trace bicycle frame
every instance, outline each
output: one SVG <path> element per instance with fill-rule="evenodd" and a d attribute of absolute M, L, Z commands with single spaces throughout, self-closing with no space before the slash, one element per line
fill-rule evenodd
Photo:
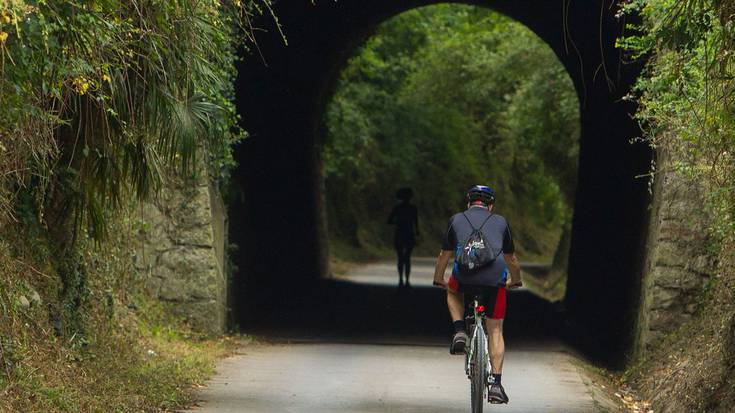
<path fill-rule="evenodd" d="M 482 334 L 487 338 L 483 341 L 486 347 L 485 352 L 485 358 L 486 370 L 488 373 L 492 371 L 490 361 L 487 334 L 485 330 L 484 322 L 486 317 L 484 311 L 478 311 L 479 303 L 476 297 L 473 301 L 473 317 L 466 317 L 474 320 L 472 331 L 469 340 L 470 345 L 468 351 L 466 351 L 465 370 L 468 377 L 470 377 L 470 364 L 473 356 L 476 349 L 474 348 L 476 340 L 475 339 L 478 334 Z"/>

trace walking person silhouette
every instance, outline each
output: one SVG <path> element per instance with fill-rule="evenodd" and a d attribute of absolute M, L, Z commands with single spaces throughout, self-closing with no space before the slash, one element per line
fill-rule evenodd
<path fill-rule="evenodd" d="M 397 256 L 397 265 L 399 276 L 399 287 L 410 287 L 410 283 L 409 279 L 411 270 L 411 254 L 416 242 L 416 237 L 419 235 L 417 207 L 409 202 L 414 195 L 411 188 L 406 187 L 399 189 L 396 193 L 396 197 L 400 202 L 393 209 L 388 219 L 388 224 L 395 226 L 394 239 L 394 244 Z M 405 285 L 404 282 L 404 273 L 405 275 Z"/>

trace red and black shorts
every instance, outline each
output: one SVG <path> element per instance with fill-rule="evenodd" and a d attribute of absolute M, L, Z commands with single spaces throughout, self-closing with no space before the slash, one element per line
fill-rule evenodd
<path fill-rule="evenodd" d="M 468 295 L 481 295 L 483 301 L 481 304 L 485 306 L 486 314 L 492 319 L 499 320 L 505 318 L 506 312 L 506 289 L 503 287 L 481 286 L 462 285 L 452 274 L 448 281 L 448 287 L 450 291 L 457 293 L 463 293 L 465 296 L 465 304 L 468 304 Z"/>

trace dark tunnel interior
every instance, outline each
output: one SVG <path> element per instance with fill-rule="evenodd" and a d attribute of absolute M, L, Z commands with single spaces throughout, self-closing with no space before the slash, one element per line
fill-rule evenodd
<path fill-rule="evenodd" d="M 391 329 L 400 328 L 404 338 L 419 335 L 446 336 L 446 312 L 439 290 L 421 290 L 407 298 L 377 287 L 330 283 L 320 278 L 326 270 L 327 255 L 320 154 L 320 119 L 339 73 L 349 57 L 381 21 L 412 8 L 437 3 L 429 0 L 317 1 L 302 0 L 276 3 L 274 8 L 288 40 L 287 46 L 270 19 L 259 22 L 266 30 L 257 33 L 258 48 L 264 59 L 249 58 L 240 63 L 236 94 L 243 125 L 250 135 L 236 150 L 238 165 L 233 178 L 241 191 L 229 208 L 230 240 L 238 246 L 234 259 L 237 270 L 231 285 L 232 323 L 246 331 L 275 329 L 280 326 L 306 335 L 347 336 L 360 340 L 391 333 Z M 614 43 L 626 23 L 615 17 L 614 1 L 498 0 L 462 2 L 488 7 L 523 23 L 550 45 L 570 74 L 580 99 L 581 129 L 578 184 L 574 211 L 567 291 L 563 305 L 552 305 L 521 293 L 511 306 L 524 307 L 515 320 L 508 319 L 508 332 L 563 331 L 565 339 L 599 360 L 614 364 L 623 359 L 632 342 L 649 200 L 646 181 L 635 178 L 648 172 L 652 154 L 645 145 L 632 145 L 629 140 L 640 135 L 631 104 L 623 100 L 641 67 L 625 64 Z"/>

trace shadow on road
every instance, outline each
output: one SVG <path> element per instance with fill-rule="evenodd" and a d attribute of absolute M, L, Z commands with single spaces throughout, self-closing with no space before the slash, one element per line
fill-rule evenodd
<path fill-rule="evenodd" d="M 445 291 L 430 287 L 415 287 L 407 290 L 389 286 L 372 285 L 330 280 L 322 280 L 316 283 L 287 290 L 262 288 L 254 299 L 248 313 L 252 317 L 244 318 L 241 332 L 265 336 L 273 339 L 299 341 L 319 341 L 388 344 L 448 345 L 451 329 L 446 304 Z M 525 291 L 513 291 L 508 296 L 508 311 L 505 324 L 505 335 L 508 346 L 521 346 L 526 349 L 538 346 L 548 350 L 548 346 L 557 341 L 556 333 L 561 328 L 561 318 L 554 305 Z"/>

